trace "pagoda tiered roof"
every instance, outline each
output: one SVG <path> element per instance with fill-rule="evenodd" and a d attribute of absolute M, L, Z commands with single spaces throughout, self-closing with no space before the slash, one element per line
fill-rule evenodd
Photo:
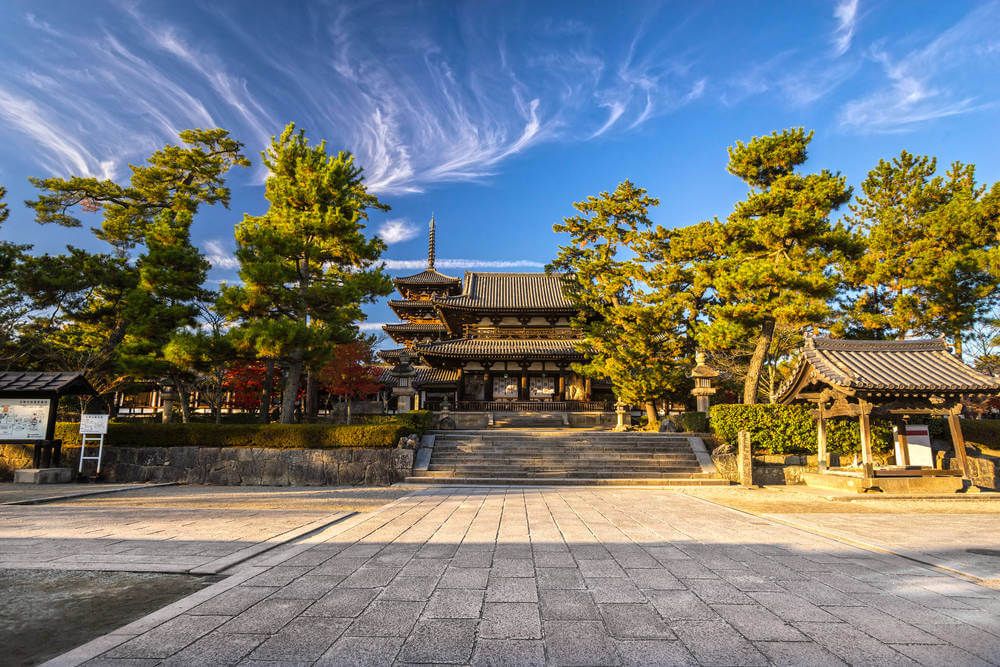
<path fill-rule="evenodd" d="M 561 339 L 460 339 L 456 340 L 419 345 L 415 348 L 418 354 L 427 359 L 483 359 L 503 361 L 522 361 L 558 358 L 573 361 L 582 359 L 582 354 L 575 349 L 573 340 Z"/>
<path fill-rule="evenodd" d="M 409 287 L 418 286 L 442 286 L 453 285 L 457 286 L 461 284 L 461 279 L 443 274 L 432 268 L 429 268 L 417 274 L 395 278 L 393 282 L 398 285 L 404 285 Z"/>
<path fill-rule="evenodd" d="M 442 368 L 435 368 L 423 365 L 414 365 L 413 369 L 415 374 L 412 379 L 412 387 L 418 388 L 455 385 L 458 381 L 458 371 L 454 369 Z M 382 371 L 379 382 L 389 385 L 395 385 L 396 378 L 391 374 L 392 366 L 385 366 Z"/>

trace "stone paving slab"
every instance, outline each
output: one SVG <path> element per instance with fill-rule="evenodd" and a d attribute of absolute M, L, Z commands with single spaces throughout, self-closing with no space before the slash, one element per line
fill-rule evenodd
<path fill-rule="evenodd" d="M 432 488 L 404 497 L 371 514 L 357 515 L 250 562 L 208 595 L 198 592 L 195 605 L 181 602 L 48 663 L 52 665 L 99 664 L 528 664 L 593 665 L 649 664 L 757 665 L 776 664 L 1000 664 L 1000 592 L 891 555 L 872 552 L 667 490 L 576 488 Z"/>
<path fill-rule="evenodd" d="M 849 536 L 882 548 L 899 552 L 918 554 L 929 562 L 967 574 L 1000 587 L 1000 514 L 935 514 L 933 505 L 929 505 L 926 512 L 901 514 L 895 513 L 858 515 L 854 513 L 794 514 L 769 514 L 765 516 L 822 529 L 833 535 Z"/>
<path fill-rule="evenodd" d="M 81 483 L 59 484 L 45 484 L 39 485 L 29 484 L 0 483 L 0 505 L 17 504 L 31 504 L 117 493 L 142 491 L 165 486 L 172 486 L 175 484 L 97 484 Z"/>
<path fill-rule="evenodd" d="M 228 510 L 224 512 L 199 510 L 118 508 L 100 508 L 65 504 L 59 505 L 0 507 L 0 568 L 21 569 L 94 570 L 216 574 L 278 545 L 343 518 L 347 513 L 335 513 L 269 510 Z"/>

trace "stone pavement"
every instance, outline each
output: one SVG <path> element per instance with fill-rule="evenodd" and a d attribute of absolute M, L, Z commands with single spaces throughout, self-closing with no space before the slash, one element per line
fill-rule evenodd
<path fill-rule="evenodd" d="M 934 502 L 930 502 L 921 511 L 904 514 L 872 514 L 860 515 L 856 513 L 792 514 L 766 514 L 775 518 L 822 529 L 833 535 L 841 535 L 894 551 L 919 554 L 922 560 L 957 570 L 1000 586 L 1000 514 L 934 514 Z"/>
<path fill-rule="evenodd" d="M 312 511 L 248 510 L 205 511 L 196 509 L 96 507 L 67 503 L 58 505 L 0 506 L 0 569 L 100 570 L 215 574 L 268 549 L 343 518 L 347 514 Z"/>
<path fill-rule="evenodd" d="M 664 489 L 567 488 L 437 488 L 416 492 L 369 514 L 357 515 L 238 567 L 229 578 L 54 660 L 51 664 L 129 665 L 268 664 L 301 665 L 450 663 L 601 665 L 605 664 L 808 665 L 845 664 L 1000 665 L 1000 592 L 894 556 L 864 550 Z"/>
<path fill-rule="evenodd" d="M 132 491 L 150 488 L 150 484 L 82 484 L 78 483 L 62 484 L 26 484 L 0 483 L 0 505 L 11 503 L 31 503 L 52 498 L 70 498 L 85 494 L 111 494 L 124 491 Z"/>

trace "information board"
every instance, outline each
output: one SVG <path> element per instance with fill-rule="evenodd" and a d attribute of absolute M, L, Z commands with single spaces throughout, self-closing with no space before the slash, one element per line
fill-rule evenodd
<path fill-rule="evenodd" d="M 915 425 L 906 425 L 905 430 L 908 447 L 909 461 L 911 466 L 934 467 L 934 459 L 931 444 L 929 430 L 928 426 L 917 424 Z M 899 443 L 897 439 L 896 446 L 896 451 L 897 461 L 900 461 Z"/>
<path fill-rule="evenodd" d="M 108 415 L 104 414 L 82 414 L 80 424 L 80 433 L 90 435 L 102 435 L 107 434 L 108 426 Z"/>
<path fill-rule="evenodd" d="M 45 440 L 50 408 L 50 399 L 20 398 L 0 398 L 0 440 Z"/>

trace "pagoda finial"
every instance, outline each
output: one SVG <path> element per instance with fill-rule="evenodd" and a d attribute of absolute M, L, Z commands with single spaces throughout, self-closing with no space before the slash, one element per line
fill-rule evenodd
<path fill-rule="evenodd" d="M 434 215 L 432 214 L 429 225 L 429 235 L 428 258 L 428 269 L 434 269 L 435 265 L 435 222 Z"/>

